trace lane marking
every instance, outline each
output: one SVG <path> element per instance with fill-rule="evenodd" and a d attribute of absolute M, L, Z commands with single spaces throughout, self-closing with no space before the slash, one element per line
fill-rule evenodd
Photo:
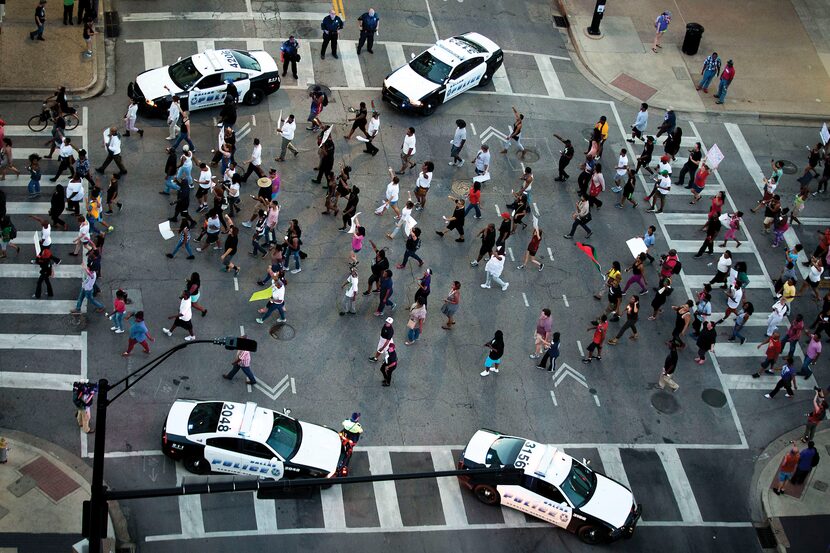
<path fill-rule="evenodd" d="M 436 42 L 440 39 L 431 10 L 429 3 L 429 0 L 425 0 L 429 20 L 434 33 Z"/>
<path fill-rule="evenodd" d="M 296 395 L 296 388 L 295 381 L 294 377 L 291 377 L 290 380 L 292 394 Z"/>
<path fill-rule="evenodd" d="M 310 84 L 314 83 L 314 71 L 312 63 L 306 62 L 308 63 L 298 63 L 298 77 L 297 81 L 299 86 L 303 88 Z M 312 59 L 311 47 L 308 41 L 302 40 L 299 44 L 298 52 L 303 59 L 310 60 Z"/>
<path fill-rule="evenodd" d="M 76 300 L 52 300 L 20 299 L 16 300 L 0 299 L 0 313 L 20 315 L 28 314 L 67 315 L 71 310 L 75 308 Z"/>
<path fill-rule="evenodd" d="M 567 297 L 563 293 L 562 297 L 565 307 L 568 308 L 570 307 Z"/>
<path fill-rule="evenodd" d="M 345 74 L 348 88 L 364 88 L 365 84 L 361 67 L 356 50 L 356 44 L 352 41 L 344 41 L 339 43 L 340 49 L 340 58 Z"/>
<path fill-rule="evenodd" d="M 394 70 L 407 64 L 403 49 L 403 45 L 400 43 L 384 43 L 390 66 L 389 67 Z"/>
<path fill-rule="evenodd" d="M 528 307 L 530 306 L 527 298 L 526 293 L 522 292 L 522 296 L 525 306 Z"/>
<path fill-rule="evenodd" d="M 592 394 L 595 402 L 598 407 L 601 406 L 600 401 L 597 394 Z"/>
<path fill-rule="evenodd" d="M 211 50 L 215 49 L 215 41 L 212 39 L 196 39 L 197 45 L 197 52 L 201 53 L 207 50 Z"/>
<path fill-rule="evenodd" d="M 677 450 L 662 450 L 657 453 L 662 463 L 682 518 L 685 522 L 700 523 L 703 521 L 701 513 L 693 492 L 688 476 L 683 468 L 682 463 Z"/>
<path fill-rule="evenodd" d="M 335 485 L 330 488 L 320 490 L 320 495 L 324 524 L 326 528 L 337 528 L 346 529 L 345 510 L 344 501 L 342 491 L 342 486 Z"/>
<path fill-rule="evenodd" d="M 276 504 L 275 500 L 269 499 L 258 500 L 255 492 L 252 492 L 252 500 L 253 498 L 257 529 L 265 533 L 273 533 L 278 531 L 276 508 Z"/>
<path fill-rule="evenodd" d="M 85 347 L 83 335 L 63 335 L 41 334 L 0 334 L 0 350 L 17 349 L 31 349 L 54 350 L 81 351 Z"/>
<path fill-rule="evenodd" d="M 41 131 L 32 131 L 27 125 L 5 125 L 5 135 L 10 137 L 13 136 L 26 136 L 47 137 L 51 137 L 51 130 L 48 128 Z M 82 127 L 85 126 L 81 123 L 74 129 L 70 130 L 66 130 L 64 134 L 71 137 L 82 136 Z M 6 181 L 3 181 L 3 186 L 9 186 L 8 178 Z M 15 147 L 15 153 L 18 151 Z"/>
<path fill-rule="evenodd" d="M 143 49 L 145 66 L 145 70 L 149 70 L 163 66 L 161 44 L 161 42 L 157 40 L 149 40 L 143 43 Z"/>
<path fill-rule="evenodd" d="M 584 351 L 580 340 L 577 340 L 577 346 L 580 353 L 580 357 L 584 358 Z"/>
<path fill-rule="evenodd" d="M 496 211 L 497 215 L 501 216 L 501 211 L 498 204 L 494 204 L 495 206 Z"/>
<path fill-rule="evenodd" d="M 549 257 L 551 261 L 554 261 L 554 258 L 552 250 L 549 246 L 547 249 L 549 256 Z"/>
<path fill-rule="evenodd" d="M 395 484 L 392 480 L 382 482 L 373 482 L 374 493 L 381 528 L 402 528 L 403 526 L 399 505 L 397 499 Z M 378 450 L 368 450 L 369 467 L 371 474 L 391 474 L 393 471 L 389 453 Z"/>
<path fill-rule="evenodd" d="M 475 128 L 474 123 L 471 122 L 470 125 L 473 135 L 477 135 L 476 129 Z M 44 136 L 48 136 L 49 134 L 48 132 L 44 131 L 47 134 Z"/>
<path fill-rule="evenodd" d="M 611 478 L 619 482 L 631 490 L 631 486 L 627 477 L 621 457 L 619 448 L 615 447 L 599 447 L 598 451 L 603 467 L 605 474 Z"/>
<path fill-rule="evenodd" d="M 6 264 L 0 266 L 0 278 L 32 278 L 37 279 L 39 272 L 39 266 L 32 264 Z M 54 267 L 55 274 L 53 278 L 76 278 L 80 279 L 82 274 L 82 269 L 81 265 L 66 265 L 62 264 Z M 34 299 L 30 301 L 39 305 L 44 305 L 52 300 L 47 301 Z M 28 300 L 18 300 L 22 302 Z"/>
<path fill-rule="evenodd" d="M 79 375 L 75 374 L 40 373 L 38 372 L 12 372 L 4 371 L 0 373 L 0 388 L 13 388 L 66 391 L 71 391 L 73 383 L 79 379 Z"/>
<path fill-rule="evenodd" d="M 515 262 L 515 261 L 511 246 L 510 248 L 509 246 L 507 249 L 511 260 L 511 262 Z M 2 276 L 1 273 L 0 276 Z"/>
<path fill-rule="evenodd" d="M 205 533 L 201 497 L 200 495 L 184 495 L 178 497 L 180 519 L 182 531 L 182 535 L 191 538 L 204 537 Z M 176 463 L 177 485 L 182 485 L 186 477 L 191 475 L 186 472 L 181 463 Z"/>
<path fill-rule="evenodd" d="M 513 91 L 504 66 L 503 63 L 496 72 L 492 75 L 492 79 L 496 92 L 507 94 L 512 94 Z"/>
<path fill-rule="evenodd" d="M 467 524 L 466 512 L 460 487 L 456 478 L 436 478 L 446 525 L 463 525 Z M 456 461 L 450 448 L 440 448 L 432 451 L 431 455 L 433 462 L 434 471 L 456 470 Z"/>
<path fill-rule="evenodd" d="M 121 16 L 122 22 L 148 22 L 177 21 L 199 21 L 212 20 L 219 21 L 242 20 L 246 21 L 252 19 L 251 12 L 210 12 L 157 12 L 129 13 Z M 301 21 L 305 20 L 319 22 L 329 13 L 301 12 L 276 12 L 274 17 L 261 16 L 263 20 L 296 20 Z"/>
<path fill-rule="evenodd" d="M 690 289 L 697 290 L 703 288 L 703 285 L 709 282 L 713 278 L 709 275 L 691 275 L 683 274 L 682 276 L 684 284 L 688 286 Z M 771 286 L 768 276 L 764 275 L 755 274 L 753 275 L 749 275 L 750 281 L 746 288 L 749 289 L 769 289 Z"/>
<path fill-rule="evenodd" d="M 558 407 L 558 404 L 553 390 L 550 390 L 550 395 L 554 405 Z"/>
<path fill-rule="evenodd" d="M 250 38 L 246 40 L 246 45 L 248 50 L 264 50 L 264 40 L 256 38 Z"/>
<path fill-rule="evenodd" d="M 552 64 L 550 57 L 544 54 L 535 54 L 533 55 L 544 83 L 549 97 L 559 99 L 565 98 L 565 94 L 559 79 Z"/>

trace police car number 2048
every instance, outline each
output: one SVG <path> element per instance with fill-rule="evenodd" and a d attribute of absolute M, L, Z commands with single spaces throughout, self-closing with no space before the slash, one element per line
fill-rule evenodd
<path fill-rule="evenodd" d="M 461 455 L 458 464 L 459 470 L 511 466 L 524 471 L 519 477 L 496 475 L 459 476 L 460 481 L 472 491 L 479 500 L 487 504 L 501 504 L 526 513 L 577 534 L 582 541 L 591 544 L 598 544 L 632 536 L 642 511 L 641 506 L 635 502 L 631 491 L 621 484 L 593 470 L 555 447 L 518 437 L 504 435 L 491 430 L 483 429 L 476 432 Z"/>
<path fill-rule="evenodd" d="M 329 428 L 297 420 L 282 413 L 259 407 L 253 402 L 243 403 L 216 401 L 201 401 L 180 399 L 172 405 L 162 432 L 162 452 L 175 460 L 182 460 L 186 469 L 197 474 L 207 474 L 213 472 L 254 476 L 275 480 L 300 477 L 323 478 L 334 476 L 339 462 L 344 459 L 345 453 L 338 433 Z"/>

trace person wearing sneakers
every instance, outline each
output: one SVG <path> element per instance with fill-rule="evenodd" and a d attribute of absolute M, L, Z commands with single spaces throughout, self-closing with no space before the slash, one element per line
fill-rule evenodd
<path fill-rule="evenodd" d="M 792 477 L 798 466 L 799 458 L 799 449 L 793 442 L 792 446 L 781 462 L 778 469 L 778 483 L 777 487 L 773 488 L 773 492 L 777 495 L 782 495 L 787 482 Z"/>
<path fill-rule="evenodd" d="M 657 179 L 655 188 L 651 201 L 651 208 L 647 210 L 650 213 L 662 213 L 665 205 L 665 199 L 671 189 L 672 184 L 669 171 L 664 170 L 660 172 L 660 177 Z M 656 206 L 658 199 L 660 204 L 659 210 Z"/>
<path fill-rule="evenodd" d="M 721 69 L 721 60 L 718 56 L 717 52 L 714 52 L 704 60 L 701 72 L 702 77 L 695 89 L 699 91 L 702 89 L 704 93 L 708 93 L 708 88 L 713 78 L 720 75 Z"/>
<path fill-rule="evenodd" d="M 401 168 L 396 174 L 402 175 L 407 170 L 413 168 L 416 164 L 413 158 L 416 152 L 416 140 L 414 127 L 409 127 L 407 130 L 402 143 L 400 156 L 402 163 Z"/>
<path fill-rule="evenodd" d="M 705 361 L 706 352 L 713 352 L 717 337 L 717 333 L 714 322 L 710 320 L 704 323 L 697 337 L 696 342 L 698 349 L 698 353 L 694 360 L 697 364 L 702 365 Z"/>
<path fill-rule="evenodd" d="M 190 291 L 184 290 L 180 296 L 180 305 L 177 314 L 168 317 L 168 319 L 173 319 L 175 323 L 169 328 L 162 328 L 163 332 L 170 338 L 177 327 L 185 329 L 189 335 L 185 337 L 185 341 L 192 341 L 196 339 L 193 329 L 192 320 L 192 305 Z"/>
<path fill-rule="evenodd" d="M 773 390 L 763 396 L 768 399 L 773 399 L 781 388 L 785 388 L 787 398 L 794 398 L 793 391 L 797 389 L 797 381 L 795 377 L 795 371 L 793 368 L 794 360 L 791 356 L 786 358 L 786 362 L 782 366 L 780 372 L 780 377 Z"/>
<path fill-rule="evenodd" d="M 537 321 L 534 340 L 535 340 L 535 352 L 529 356 L 532 359 L 536 359 L 540 357 L 544 345 L 551 343 L 552 323 L 551 309 L 544 307 Z"/>
<path fill-rule="evenodd" d="M 762 370 L 765 370 L 767 374 L 774 374 L 772 368 L 777 360 L 783 348 L 780 340 L 780 336 L 779 332 L 775 331 L 756 347 L 759 349 L 765 345 L 767 346 L 765 354 L 765 359 L 761 364 L 759 370 L 752 374 L 753 378 L 760 378 L 760 374 Z"/>
<path fill-rule="evenodd" d="M 131 324 L 127 349 L 121 355 L 125 357 L 130 356 L 133 349 L 137 344 L 143 347 L 145 354 L 150 354 L 150 349 L 147 340 L 154 342 L 156 341 L 150 334 L 145 322 L 143 311 L 139 311 L 132 315 L 128 315 L 128 319 L 132 316 L 134 320 Z"/>
<path fill-rule="evenodd" d="M 632 340 L 637 340 L 639 337 L 636 326 L 639 316 L 639 296 L 635 294 L 630 299 L 625 309 L 626 317 L 626 321 L 619 330 L 616 336 L 608 341 L 609 345 L 617 345 L 620 338 L 622 337 L 626 330 L 630 328 L 632 331 L 632 335 L 628 338 Z"/>
<path fill-rule="evenodd" d="M 462 150 L 467 140 L 466 123 L 463 119 L 458 119 L 456 122 L 456 128 L 453 139 L 450 141 L 451 147 L 451 160 L 449 163 L 450 166 L 455 166 L 459 167 L 463 166 L 464 161 L 460 156 Z"/>
<path fill-rule="evenodd" d="M 236 373 L 240 370 L 246 375 L 246 384 L 252 385 L 256 385 L 256 378 L 251 369 L 251 351 L 236 350 L 231 370 L 229 372 L 222 375 L 225 380 L 232 380 Z M 241 338 L 247 338 L 247 335 L 242 335 Z"/>
<path fill-rule="evenodd" d="M 544 264 L 536 259 L 536 255 L 540 245 L 543 233 L 541 229 L 536 226 L 533 231 L 532 236 L 527 248 L 523 261 L 516 269 L 522 270 L 530 263 L 537 265 L 540 272 L 544 269 Z"/>
<path fill-rule="evenodd" d="M 486 279 L 485 283 L 481 284 L 481 287 L 487 289 L 491 288 L 491 281 L 494 282 L 501 287 L 504 292 L 509 287 L 509 283 L 503 281 L 500 277 L 503 271 L 505 260 L 503 249 L 501 247 L 492 255 L 485 265 Z"/>
<path fill-rule="evenodd" d="M 500 330 L 496 330 L 494 337 L 492 340 L 483 345 L 490 350 L 484 364 L 484 369 L 480 374 L 480 376 L 485 377 L 492 373 L 498 374 L 501 360 L 504 352 L 504 347 L 503 332 Z"/>
<path fill-rule="evenodd" d="M 271 297 L 267 306 L 258 311 L 263 314 L 255 320 L 259 324 L 263 324 L 264 322 L 275 310 L 279 312 L 280 318 L 277 319 L 277 322 L 282 323 L 286 322 L 286 317 L 284 307 L 285 289 L 285 285 L 281 279 L 277 278 L 272 280 L 272 292 Z"/>
<path fill-rule="evenodd" d="M 123 322 L 126 311 L 126 302 L 127 294 L 121 290 L 118 290 L 113 301 L 113 312 L 106 315 L 113 321 L 113 325 L 110 330 L 118 334 L 124 333 Z"/>
<path fill-rule="evenodd" d="M 593 331 L 593 335 L 591 343 L 587 346 L 587 353 L 586 357 L 582 359 L 583 363 L 587 364 L 591 363 L 593 358 L 601 360 L 602 347 L 607 333 L 608 325 L 607 315 L 603 314 L 598 321 L 594 321 L 594 326 L 589 327 L 586 331 Z M 594 355 L 595 349 L 597 353 Z"/>
<path fill-rule="evenodd" d="M 393 326 L 394 320 L 392 317 L 387 317 L 381 330 L 375 354 L 369 357 L 370 362 L 377 362 L 380 356 L 386 353 L 390 345 L 394 343 L 393 336 L 394 338 L 394 330 Z"/>

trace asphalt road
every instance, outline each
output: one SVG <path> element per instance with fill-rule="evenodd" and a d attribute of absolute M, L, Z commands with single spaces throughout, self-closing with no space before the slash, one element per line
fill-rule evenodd
<path fill-rule="evenodd" d="M 274 18 L 274 10 L 325 14 L 328 3 L 250 2 L 252 18 L 244 1 L 220 3 L 225 19 L 208 15 L 220 2 L 178 2 L 181 15 L 158 15 L 156 4 L 133 1 L 116 2 L 123 21 L 114 59 L 114 87 L 88 103 L 74 142 L 90 150 L 93 161 L 101 160 L 100 131 L 123 120 L 127 83 L 154 61 L 169 63 L 207 47 L 265 48 L 275 54 L 281 38 L 293 33 L 310 48 L 301 63 L 301 82 L 285 79 L 282 89 L 258 106 L 239 108 L 240 159 L 246 159 L 254 136 L 263 140 L 266 167 L 277 153 L 276 121 L 280 112 L 306 119 L 306 77 L 333 90 L 324 119 L 335 124 L 337 158 L 353 167 L 368 235 L 398 263 L 404 243 L 383 238 L 393 222 L 370 214 L 385 190 L 387 165 L 396 168 L 404 128 L 416 127 L 418 160 L 435 160 L 437 170 L 426 209 L 416 216 L 425 234 L 421 254 L 434 274 L 425 334 L 413 347 L 400 347 L 400 365 L 391 388 L 382 388 L 376 366 L 368 363 L 382 322 L 373 315 L 375 298 L 360 298 L 355 318 L 338 317 L 339 285 L 346 274 L 350 239 L 335 230 L 340 223 L 322 215 L 322 189 L 310 182 L 316 162 L 314 136 L 300 128 L 296 142 L 303 154 L 282 164 L 281 231 L 292 217 L 301 222 L 306 259 L 301 273 L 289 276 L 286 300 L 288 322 L 276 339 L 255 322 L 255 306 L 247 301 L 267 266 L 239 251 L 240 277 L 221 273 L 217 252 L 205 251 L 194 261 L 164 258 L 173 245 L 162 241 L 156 227 L 171 211 L 161 190 L 166 130 L 162 121 L 139 120 L 146 136 L 124 139 L 123 211 L 107 218 L 116 229 L 106 240 L 102 301 L 109 306 L 114 289 L 128 288 L 135 309 L 144 308 L 157 353 L 180 342 L 159 332 L 177 308 L 177 295 L 190 271 L 200 271 L 207 317 L 193 319 L 198 338 L 247 333 L 261 344 L 252 364 L 261 384 L 249 390 L 240 378 L 230 384 L 220 377 L 232 360 L 228 352 L 206 346 L 188 348 L 128 392 L 109 411 L 106 481 L 115 489 L 168 485 L 196 479 L 159 454 L 161 427 L 171 402 L 180 397 L 250 401 L 334 428 L 353 411 L 361 411 L 366 432 L 353 462 L 353 474 L 445 469 L 477 428 L 486 427 L 558 445 L 629 485 L 646 510 L 634 539 L 614 546 L 629 551 L 703 551 L 754 551 L 760 548 L 752 526 L 750 482 L 756 457 L 771 439 L 798 425 L 811 394 L 799 390 L 794 401 L 761 398 L 773 377 L 752 381 L 772 294 L 763 277 L 777 276 L 784 256 L 760 230 L 761 214 L 745 216 L 750 235 L 734 258 L 748 262 L 756 313 L 745 349 L 731 347 L 722 328 L 717 360 L 698 367 L 688 350 L 682 356 L 675 395 L 654 387 L 672 324 L 670 314 L 640 323 L 642 339 L 605 349 L 602 361 L 586 366 L 578 361 L 591 336 L 585 329 L 604 306 L 591 297 L 602 284 L 596 269 L 561 235 L 569 229 L 576 184 L 553 182 L 560 146 L 553 133 L 573 139 L 579 153 L 598 116 L 606 114 L 612 127 L 602 160 L 608 183 L 635 108 L 612 101 L 588 84 L 567 57 L 566 36 L 552 27 L 548 3 L 428 1 L 403 7 L 387 1 L 374 4 L 383 21 L 374 55 L 347 55 L 362 7 L 345 5 L 347 29 L 341 36 L 341 60 L 320 60 L 317 20 Z M 425 481 L 384 486 L 362 485 L 281 501 L 256 501 L 251 494 L 124 502 L 132 535 L 142 551 L 260 550 L 276 534 L 288 548 L 389 550 L 541 551 L 557 547 L 583 551 L 577 539 L 514 512 L 482 506 L 452 482 Z M 65 387 L 77 377 L 119 379 L 142 363 L 143 354 L 120 358 L 126 338 L 109 333 L 106 319 L 90 312 L 83 321 L 64 314 L 77 295 L 79 266 L 66 254 L 48 316 L 28 301 L 33 285 L 31 232 L 37 227 L 25 214 L 44 214 L 12 177 L 7 194 L 24 252 L 3 262 L 1 382 L 5 388 L 0 425 L 33 433 L 89 457 L 93 440 L 77 433 Z M 393 60 L 420 51 L 436 39 L 470 30 L 480 31 L 505 49 L 505 79 L 459 97 L 427 119 L 398 113 L 381 103 L 379 87 Z M 791 160 L 800 169 L 817 129 L 763 125 L 750 119 L 732 122 L 680 116 L 684 150 L 696 141 L 719 147 L 726 157 L 708 190 L 727 190 L 730 204 L 748 213 L 758 194 L 754 163 L 766 172 L 770 158 Z M 691 207 L 686 192 L 678 189 L 659 218 L 640 209 L 616 211 L 609 191 L 604 208 L 594 214 L 592 243 L 603 266 L 631 259 L 624 241 L 658 224 L 657 252 L 677 247 L 685 267 L 672 302 L 679 303 L 713 274 L 715 257 L 691 258 L 703 237 L 698 229 L 708 201 Z M 532 197 L 543 232 L 544 271 L 516 270 L 531 234 L 522 229 L 508 241 L 507 291 L 479 289 L 484 269 L 469 266 L 479 247 L 474 233 L 499 217 L 524 167 L 514 152 L 499 156 L 499 137 L 512 122 L 513 104 L 525 114 L 526 165 L 537 175 Z M 464 245 L 433 235 L 453 209 L 446 197 L 471 181 L 471 167 L 448 168 L 449 142 L 457 117 L 468 121 L 468 160 L 485 140 L 493 150 L 492 179 L 484 188 L 484 219 L 469 221 Z M 382 112 L 381 154 L 372 158 L 341 138 L 349 107 L 371 99 Z M 553 380 L 529 361 L 536 318 L 544 306 L 553 309 L 554 329 L 562 333 L 562 367 Z M 403 343 L 406 315 L 421 273 L 412 265 L 395 273 L 396 337 Z M 505 332 L 506 354 L 500 375 L 479 378 L 486 342 L 497 328 Z M 453 279 L 462 282 L 462 305 L 454 331 L 443 331 L 437 307 Z M 825 198 L 813 198 L 804 215 L 814 218 L 794 232 L 811 252 L 827 211 Z M 215 143 L 215 111 L 193 113 L 193 135 L 199 157 Z M 0 106 L 9 123 L 21 126 L 36 104 Z M 14 141 L 18 148 L 39 148 L 44 139 L 22 130 Z M 794 308 L 812 322 L 817 307 L 807 298 L 798 298 Z M 362 286 L 370 263 L 369 247 L 360 253 Z M 789 175 L 782 186 L 788 202 L 798 186 Z M 415 185 L 412 173 L 402 178 L 402 192 Z M 724 298 L 716 293 L 714 311 L 724 311 Z M 653 109 L 649 129 L 663 116 Z"/>

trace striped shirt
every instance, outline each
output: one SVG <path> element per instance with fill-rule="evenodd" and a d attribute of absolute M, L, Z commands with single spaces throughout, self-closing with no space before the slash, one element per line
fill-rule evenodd
<path fill-rule="evenodd" d="M 720 58 L 714 58 L 710 55 L 705 59 L 703 63 L 703 67 L 705 71 L 713 71 L 719 72 L 721 68 L 721 62 Z"/>

